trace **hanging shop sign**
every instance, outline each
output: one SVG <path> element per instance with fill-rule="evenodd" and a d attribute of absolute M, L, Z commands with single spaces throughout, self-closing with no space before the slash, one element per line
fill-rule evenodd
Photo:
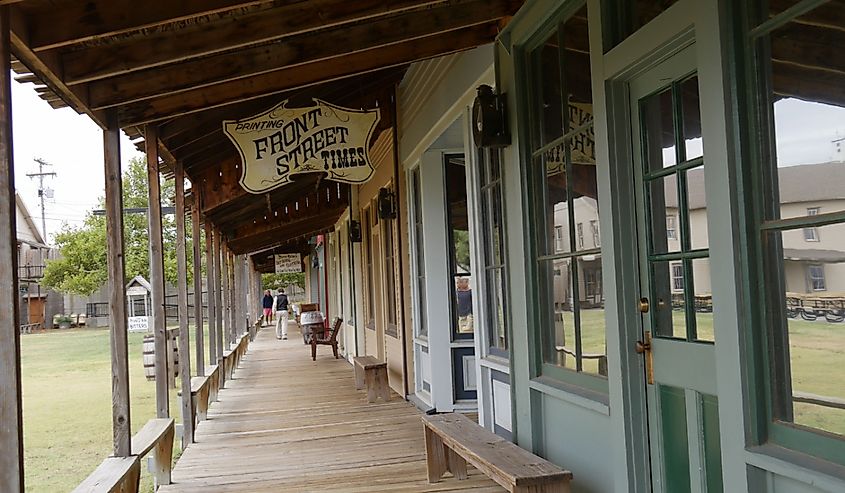
<path fill-rule="evenodd" d="M 297 253 L 290 254 L 274 254 L 275 266 L 275 273 L 279 274 L 284 273 L 298 273 L 302 272 L 301 256 Z"/>
<path fill-rule="evenodd" d="M 569 110 L 569 125 L 568 132 L 578 131 L 569 139 L 547 150 L 544 154 L 546 165 L 547 175 L 551 176 L 561 173 L 565 170 L 565 154 L 568 150 L 572 164 L 589 165 L 595 165 L 595 149 L 592 108 L 591 104 L 578 103 L 570 102 L 568 106 Z"/>
<path fill-rule="evenodd" d="M 246 191 L 256 194 L 263 193 L 290 183 L 292 177 L 298 174 L 320 172 L 328 174 L 327 179 L 347 183 L 362 183 L 369 179 L 374 171 L 369 154 L 369 144 L 380 118 L 380 110 L 355 110 L 337 106 L 315 99 L 316 106 L 296 108 L 287 108 L 287 100 L 260 114 L 240 120 L 228 120 L 223 122 L 223 130 L 237 148 L 243 163 L 240 184 Z"/>

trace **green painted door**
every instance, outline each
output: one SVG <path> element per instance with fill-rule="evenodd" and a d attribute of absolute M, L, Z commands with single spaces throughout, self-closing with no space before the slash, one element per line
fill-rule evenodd
<path fill-rule="evenodd" d="M 710 263 L 707 230 L 707 198 L 704 175 L 706 160 L 702 150 L 703 134 L 699 107 L 706 102 L 699 95 L 695 45 L 691 45 L 654 65 L 631 81 L 630 90 L 638 220 L 638 244 L 641 296 L 642 343 L 635 349 L 645 357 L 651 476 L 654 491 L 672 493 L 722 491 L 712 308 L 710 284 Z"/>

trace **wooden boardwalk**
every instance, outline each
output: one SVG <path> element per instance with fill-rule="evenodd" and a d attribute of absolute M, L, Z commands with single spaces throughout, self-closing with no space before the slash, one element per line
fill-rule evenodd
<path fill-rule="evenodd" d="M 252 344 L 234 378 L 219 395 L 219 400 L 210 407 L 208 420 L 200 423 L 196 431 L 196 442 L 188 447 L 175 466 L 172 485 L 162 487 L 159 492 L 303 492 L 332 491 L 355 492 L 430 492 L 460 491 L 498 492 L 505 491 L 470 466 L 469 480 L 457 481 L 448 474 L 437 484 L 427 484 L 423 432 L 419 410 L 394 394 L 392 402 L 367 404 L 364 391 L 355 391 L 352 367 L 344 360 L 334 360 L 329 347 L 319 347 L 316 363 L 311 361 L 309 347 L 302 344 L 294 324 L 293 337 L 286 341 L 276 340 L 271 329 L 263 329 Z"/>

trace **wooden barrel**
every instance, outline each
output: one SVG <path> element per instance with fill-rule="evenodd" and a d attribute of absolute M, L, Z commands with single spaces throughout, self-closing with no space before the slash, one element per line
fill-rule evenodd
<path fill-rule="evenodd" d="M 155 379 L 155 342 L 153 334 L 148 334 L 143 336 L 143 356 L 144 372 L 146 379 L 150 381 Z M 179 358 L 178 347 L 174 344 L 172 345 L 173 355 L 173 366 L 174 376 L 178 378 L 179 372 Z"/>

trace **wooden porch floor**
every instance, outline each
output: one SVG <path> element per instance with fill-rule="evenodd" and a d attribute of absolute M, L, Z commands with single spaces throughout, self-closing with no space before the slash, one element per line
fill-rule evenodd
<path fill-rule="evenodd" d="M 309 347 L 303 345 L 294 324 L 291 340 L 277 341 L 271 328 L 263 329 L 252 344 L 234 378 L 219 395 L 219 400 L 210 407 L 208 420 L 201 422 L 196 431 L 196 442 L 188 447 L 175 466 L 172 485 L 160 487 L 160 493 L 233 491 L 244 492 L 295 492 L 328 491 L 361 492 L 431 492 L 460 491 L 498 492 L 505 491 L 470 466 L 469 479 L 460 482 L 448 475 L 436 485 L 427 483 L 421 414 L 415 407 L 394 394 L 392 402 L 367 404 L 364 392 L 355 390 L 352 367 L 344 360 L 334 360 L 329 347 L 319 346 L 317 361 L 311 362 Z"/>

